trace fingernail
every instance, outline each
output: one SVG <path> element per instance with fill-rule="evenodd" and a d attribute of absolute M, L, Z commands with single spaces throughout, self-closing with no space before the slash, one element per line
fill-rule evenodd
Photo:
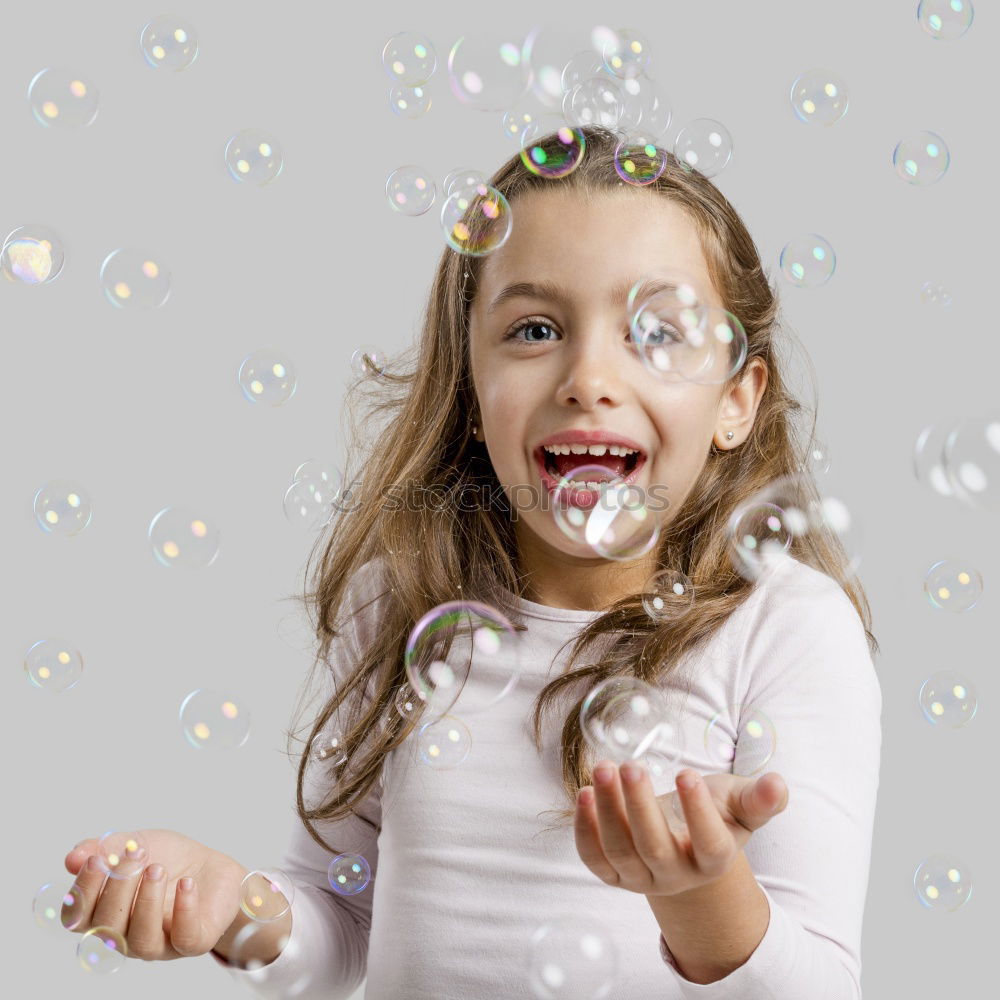
<path fill-rule="evenodd" d="M 146 872 L 147 878 L 151 881 L 157 881 L 162 877 L 164 870 L 163 866 L 159 863 L 155 863 L 150 865 Z"/>
<path fill-rule="evenodd" d="M 638 765 L 631 763 L 625 763 L 620 770 L 624 781 L 628 783 L 636 783 L 639 779 L 641 775 L 641 770 Z"/>
<path fill-rule="evenodd" d="M 685 772 L 677 776 L 677 785 L 685 790 L 691 790 L 697 785 L 700 780 L 700 776 L 691 772 Z"/>
<path fill-rule="evenodd" d="M 86 864 L 87 870 L 91 872 L 100 872 L 102 869 L 99 861 L 97 855 L 90 855 Z"/>
<path fill-rule="evenodd" d="M 182 877 L 179 882 L 179 888 L 183 891 L 190 891 L 193 887 L 194 883 L 192 877 Z"/>
<path fill-rule="evenodd" d="M 606 785 L 610 783 L 612 779 L 612 770 L 609 766 L 602 765 L 595 770 L 594 775 L 595 783 L 601 785 Z"/>

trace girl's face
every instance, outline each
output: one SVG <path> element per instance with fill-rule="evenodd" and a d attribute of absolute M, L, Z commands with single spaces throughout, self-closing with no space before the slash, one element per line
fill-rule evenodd
<path fill-rule="evenodd" d="M 507 242 L 485 260 L 470 311 L 472 376 L 479 409 L 477 421 L 494 469 L 516 514 L 516 532 L 533 549 L 593 560 L 594 554 L 568 538 L 555 523 L 538 459 L 539 444 L 567 430 L 604 431 L 627 439 L 640 447 L 645 458 L 633 482 L 664 526 L 683 501 L 704 465 L 713 439 L 720 448 L 736 447 L 748 436 L 766 378 L 766 367 L 759 361 L 741 387 L 724 393 L 724 386 L 663 380 L 647 369 L 630 335 L 626 297 L 636 280 L 662 278 L 664 270 L 679 269 L 697 280 L 712 305 L 722 306 L 710 278 L 697 233 L 683 210 L 661 196 L 630 187 L 585 198 L 552 182 L 552 190 L 522 194 L 512 201 L 513 229 Z M 602 458 L 577 456 L 577 464 L 602 463 Z M 504 293 L 509 285 L 534 285 Z"/>

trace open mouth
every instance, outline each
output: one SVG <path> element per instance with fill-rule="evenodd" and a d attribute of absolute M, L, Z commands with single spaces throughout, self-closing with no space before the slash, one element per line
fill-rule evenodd
<path fill-rule="evenodd" d="M 596 481 L 622 480 L 626 483 L 632 483 L 645 463 L 646 455 L 640 451 L 623 456 L 610 455 L 596 456 L 589 453 L 558 455 L 539 447 L 534 452 L 544 486 L 551 492 L 558 488 L 560 484 L 571 472 L 584 466 L 602 466 L 607 473 Z"/>

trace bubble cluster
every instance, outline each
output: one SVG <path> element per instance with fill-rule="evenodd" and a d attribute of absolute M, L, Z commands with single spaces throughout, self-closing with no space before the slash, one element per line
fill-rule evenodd
<path fill-rule="evenodd" d="M 246 356 L 242 361 L 237 374 L 237 382 L 246 399 L 253 403 L 263 402 L 275 407 L 285 404 L 294 396 L 297 388 L 297 373 L 294 365 L 285 353 L 272 348 L 262 348 Z"/>
<path fill-rule="evenodd" d="M 199 50 L 197 33 L 191 25 L 173 15 L 163 15 L 152 19 L 143 28 L 140 34 L 140 49 L 148 64 L 154 68 L 165 68 L 175 71 L 181 71 L 189 67 L 196 60 Z"/>
<path fill-rule="evenodd" d="M 567 92 L 563 102 L 563 112 L 567 122 L 574 127 L 599 126 L 616 130 L 624 114 L 625 100 L 624 95 L 616 80 L 594 76 L 584 80 Z"/>
<path fill-rule="evenodd" d="M 923 131 L 900 140 L 893 152 L 892 160 L 897 174 L 908 183 L 918 186 L 927 186 L 940 180 L 947 171 L 950 163 L 950 152 L 944 140 L 934 132 Z"/>
<path fill-rule="evenodd" d="M 250 128 L 241 131 L 232 136 L 225 147 L 224 159 L 231 176 L 238 181 L 262 186 L 269 183 L 278 177 L 282 171 L 284 163 L 282 148 L 271 133 L 260 129 Z"/>
<path fill-rule="evenodd" d="M 966 561 L 949 559 L 937 562 L 930 567 L 924 579 L 924 590 L 933 606 L 942 610 L 958 613 L 970 610 L 975 607 L 982 595 L 983 581 L 981 573 Z"/>
<path fill-rule="evenodd" d="M 33 77 L 28 88 L 28 100 L 35 119 L 43 126 L 73 128 L 89 126 L 96 118 L 99 108 L 99 93 L 90 81 L 78 72 L 47 68 L 42 70 Z"/>
<path fill-rule="evenodd" d="M 609 933 L 594 920 L 567 914 L 547 921 L 534 931 L 529 943 L 527 960 L 529 985 L 534 997 L 545 1000 L 594 1000 L 609 996 L 618 975 L 619 960 L 617 950 Z"/>
<path fill-rule="evenodd" d="M 436 196 L 436 183 L 424 168 L 413 165 L 404 165 L 391 172 L 386 181 L 386 195 L 390 205 L 395 211 L 408 216 L 416 217 L 424 214 L 433 206 Z"/>
<path fill-rule="evenodd" d="M 155 515 L 149 526 L 148 535 L 153 555 L 161 565 L 186 569 L 204 568 L 211 565 L 219 555 L 220 532 L 213 522 L 204 518 L 202 513 L 186 507 L 166 507 Z"/>
<path fill-rule="evenodd" d="M 54 231 L 44 226 L 34 224 L 16 228 L 4 239 L 0 256 L 0 269 L 9 281 L 26 285 L 50 284 L 61 273 L 65 257 L 65 250 L 61 239 Z"/>
<path fill-rule="evenodd" d="M 927 908 L 946 912 L 955 911 L 971 898 L 973 886 L 972 873 L 968 866 L 956 856 L 936 853 L 922 861 L 914 872 L 914 888 L 919 902 Z"/>
<path fill-rule="evenodd" d="M 925 719 L 933 725 L 959 728 L 968 724 L 975 717 L 978 707 L 977 689 L 967 677 L 949 668 L 932 674 L 922 683 L 918 695 L 918 703 Z"/>
<path fill-rule="evenodd" d="M 329 884 L 334 891 L 343 896 L 356 895 L 364 890 L 371 881 L 371 870 L 368 862 L 362 855 L 350 853 L 345 853 L 336 856 L 329 862 L 327 874 Z"/>
<path fill-rule="evenodd" d="M 183 734 L 188 743 L 197 750 L 205 748 L 214 750 L 233 749 L 243 746 L 249 737 L 251 719 L 249 713 L 239 702 L 228 694 L 212 689 L 199 688 L 188 694 L 181 703 L 179 717 Z"/>
<path fill-rule="evenodd" d="M 849 96 L 845 83 L 839 75 L 823 69 L 815 69 L 806 72 L 797 77 L 792 85 L 790 98 L 793 110 L 800 120 L 808 123 L 829 126 L 841 120 L 848 110 Z"/>
<path fill-rule="evenodd" d="M 827 283 L 833 275 L 836 267 L 836 255 L 830 243 L 821 235 L 814 233 L 808 233 L 795 238 L 787 243 L 781 251 L 779 261 L 782 274 L 791 284 L 801 288 L 817 288 Z"/>
<path fill-rule="evenodd" d="M 27 678 L 33 686 L 55 694 L 71 689 L 79 680 L 83 669 L 83 660 L 79 651 L 67 640 L 63 638 L 37 640 L 26 652 L 24 658 L 24 668 Z"/>
<path fill-rule="evenodd" d="M 166 303 L 171 291 L 171 276 L 169 270 L 152 254 L 145 251 L 128 248 L 120 248 L 109 253 L 102 263 L 100 270 L 100 283 L 109 302 L 119 308 L 132 309 L 147 309 L 160 307 Z"/>

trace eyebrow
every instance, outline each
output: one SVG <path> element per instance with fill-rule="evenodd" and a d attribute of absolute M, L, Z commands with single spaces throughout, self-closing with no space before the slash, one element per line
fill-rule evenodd
<path fill-rule="evenodd" d="M 571 297 L 567 292 L 555 283 L 547 281 L 522 281 L 508 284 L 494 297 L 487 310 L 487 317 L 492 314 L 510 299 L 523 297 L 552 300 L 562 305 L 569 305 Z M 648 278 L 643 280 L 635 297 L 648 297 L 663 291 L 678 287 L 676 281 L 660 278 Z M 625 307 L 630 292 L 638 279 L 627 279 L 611 287 L 609 299 L 612 305 Z"/>

